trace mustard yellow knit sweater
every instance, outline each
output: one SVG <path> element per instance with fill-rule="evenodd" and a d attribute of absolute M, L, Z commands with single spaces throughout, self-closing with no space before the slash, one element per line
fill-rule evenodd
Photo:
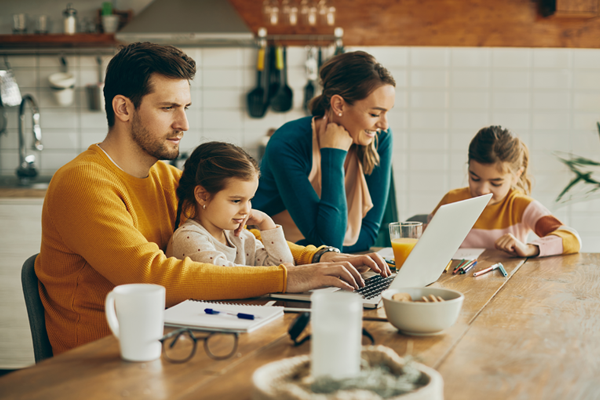
<path fill-rule="evenodd" d="M 190 298 L 207 300 L 246 298 L 286 290 L 287 272 L 285 266 L 265 267 L 223 267 L 166 257 L 164 251 L 173 232 L 177 201 L 175 190 L 182 171 L 159 161 L 152 167 L 148 177 L 143 179 L 136 178 L 120 170 L 97 145 L 93 145 L 55 173 L 46 195 L 42 215 L 42 243 L 35 267 L 40 283 L 40 293 L 46 312 L 46 324 L 49 337 L 55 355 L 110 334 L 104 312 L 105 296 L 117 285 L 132 283 L 155 283 L 166 287 L 166 307 L 171 306 Z M 305 247 L 289 244 L 297 264 L 309 263 L 317 249 L 313 246 Z"/>

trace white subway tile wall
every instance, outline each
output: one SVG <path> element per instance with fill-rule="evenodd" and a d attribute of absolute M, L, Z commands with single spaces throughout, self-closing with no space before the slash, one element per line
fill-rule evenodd
<path fill-rule="evenodd" d="M 388 117 L 394 134 L 394 169 L 398 208 L 401 220 L 417 214 L 430 212 L 449 189 L 466 185 L 466 154 L 469 141 L 481 127 L 496 123 L 510 128 L 524 140 L 531 152 L 531 171 L 535 180 L 533 196 L 549 208 L 567 224 L 577 229 L 583 238 L 585 252 L 600 251 L 600 200 L 590 200 L 559 207 L 553 201 L 573 176 L 557 157 L 558 152 L 570 153 L 600 160 L 600 142 L 595 123 L 600 120 L 600 50 L 588 49 L 363 47 L 346 50 L 367 50 L 392 72 L 397 82 L 396 104 Z M 288 51 L 288 83 L 294 92 L 293 110 L 279 114 L 269 109 L 263 119 L 250 118 L 246 109 L 246 95 L 256 84 L 256 49 L 183 49 L 197 61 L 198 71 L 191 87 L 193 103 L 188 112 L 190 128 L 181 144 L 182 152 L 188 152 L 203 141 L 214 140 L 230 141 L 243 147 L 255 156 L 259 155 L 261 140 L 268 130 L 303 115 L 303 89 L 306 83 L 304 65 L 306 49 L 292 46 Z M 105 113 L 88 110 L 85 86 L 97 82 L 97 65 L 95 55 L 68 55 L 68 69 L 76 75 L 75 103 L 67 108 L 58 106 L 49 87 L 47 77 L 61 68 L 59 56 L 8 56 L 22 94 L 31 93 L 40 104 L 44 149 L 39 156 L 38 166 L 43 174 L 51 174 L 90 145 L 103 139 L 107 130 Z M 13 175 L 18 163 L 18 108 L 7 109 L 8 133 L 0 136 L 0 175 Z M 29 143 L 31 123 L 27 120 L 25 126 Z M 111 56 L 102 56 L 104 71 Z M 325 49 L 325 56 L 331 55 L 331 49 Z"/>

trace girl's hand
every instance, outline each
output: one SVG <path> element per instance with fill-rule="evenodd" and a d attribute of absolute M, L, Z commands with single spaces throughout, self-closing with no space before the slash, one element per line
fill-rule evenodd
<path fill-rule="evenodd" d="M 521 257 L 534 257 L 539 255 L 539 247 L 535 245 L 530 244 L 526 244 L 522 242 L 509 233 L 507 233 L 498 239 L 495 243 L 496 249 L 503 251 L 511 255 Z"/>
<path fill-rule="evenodd" d="M 249 213 L 240 224 L 234 231 L 234 236 L 239 237 L 241 233 L 247 224 L 247 222 L 251 214 Z"/>
<path fill-rule="evenodd" d="M 252 208 L 245 223 L 245 224 L 250 225 L 254 225 L 258 226 L 260 231 L 266 230 L 275 229 L 276 225 L 273 221 L 270 216 L 263 212 Z"/>
<path fill-rule="evenodd" d="M 318 133 L 320 148 L 335 148 L 347 151 L 353 143 L 353 139 L 343 126 L 334 123 L 330 123 L 326 114 L 320 122 Z"/>

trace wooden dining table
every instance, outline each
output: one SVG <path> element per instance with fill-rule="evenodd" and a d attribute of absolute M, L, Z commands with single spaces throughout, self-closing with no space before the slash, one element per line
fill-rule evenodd
<path fill-rule="evenodd" d="M 363 326 L 374 336 L 376 343 L 391 348 L 401 356 L 409 355 L 419 362 L 436 369 L 444 379 L 444 399 L 600 399 L 600 254 L 582 254 L 528 259 L 512 258 L 499 251 L 487 250 L 479 257 L 478 265 L 466 274 L 444 273 L 432 286 L 461 291 L 465 297 L 459 317 L 455 324 L 440 334 L 431 336 L 410 336 L 400 333 L 386 320 L 383 308 L 363 311 Z M 120 359 L 118 342 L 113 336 L 108 336 L 0 378 L 0 399 L 196 399 L 250 399 L 253 393 L 252 376 L 256 369 L 266 364 L 286 358 L 310 353 L 310 341 L 295 347 L 287 334 L 288 327 L 298 314 L 286 313 L 283 317 L 256 331 L 240 335 L 239 346 L 234 357 L 220 361 L 210 359 L 200 346 L 192 360 L 182 364 L 174 364 L 163 358 L 149 362 L 127 362 Z M 508 273 L 506 278 L 497 270 L 475 278 L 471 273 L 488 267 L 500 261 Z M 259 298 L 246 301 L 253 304 L 264 304 L 269 298 Z"/>

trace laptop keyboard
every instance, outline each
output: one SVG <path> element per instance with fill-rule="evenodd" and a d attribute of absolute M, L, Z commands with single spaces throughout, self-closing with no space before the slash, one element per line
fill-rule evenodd
<path fill-rule="evenodd" d="M 365 286 L 355 291 L 355 292 L 360 294 L 366 299 L 371 299 L 379 296 L 382 292 L 388 288 L 395 277 L 395 275 L 390 276 L 386 278 L 379 275 L 375 275 L 365 280 Z"/>

